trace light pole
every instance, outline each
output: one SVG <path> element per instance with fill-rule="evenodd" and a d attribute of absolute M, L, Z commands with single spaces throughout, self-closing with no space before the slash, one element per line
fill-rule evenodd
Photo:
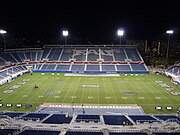
<path fill-rule="evenodd" d="M 4 30 L 0 30 L 0 34 L 4 35 L 3 36 L 4 49 L 6 49 L 5 39 L 5 35 L 4 34 L 8 33 Z"/>
<path fill-rule="evenodd" d="M 168 42 L 167 47 L 166 58 L 166 62 L 168 60 L 169 48 L 170 36 L 172 33 L 173 35 L 173 30 L 168 30 L 167 29 L 166 34 L 168 34 Z"/>
<path fill-rule="evenodd" d="M 121 38 L 124 34 L 124 30 L 120 29 L 117 31 L 117 34 L 120 38 L 119 43 L 120 41 L 120 46 L 121 44 Z"/>
<path fill-rule="evenodd" d="M 68 35 L 68 31 L 66 30 L 63 31 L 63 35 L 65 38 L 65 46 L 66 44 L 66 38 Z"/>

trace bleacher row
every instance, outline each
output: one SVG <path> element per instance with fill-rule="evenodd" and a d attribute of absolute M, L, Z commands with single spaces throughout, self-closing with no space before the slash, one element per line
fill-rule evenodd
<path fill-rule="evenodd" d="M 176 62 L 175 63 L 175 64 L 166 69 L 165 72 L 166 75 L 171 77 L 172 78 L 172 82 L 173 82 L 178 85 L 179 83 L 180 85 L 180 60 Z"/>
<path fill-rule="evenodd" d="M 32 66 L 35 72 L 36 71 L 61 71 L 68 72 L 70 71 L 75 72 L 92 71 L 97 72 L 101 71 L 108 72 L 113 72 L 117 71 L 127 73 L 125 72 L 134 71 L 134 72 L 138 71 L 143 73 L 143 71 L 146 71 L 144 64 L 113 64 L 32 64 L 28 64 L 28 66 Z"/>
<path fill-rule="evenodd" d="M 32 67 L 33 72 L 62 72 L 85 73 L 137 73 L 139 74 L 148 73 L 148 69 L 145 64 L 142 58 L 137 49 L 137 48 L 133 47 L 105 48 L 72 48 L 50 47 L 45 47 L 42 49 L 31 49 L 25 50 L 27 49 L 17 50 L 9 50 L 0 53 L 0 85 L 10 81 L 10 79 L 22 74 L 28 72 L 27 67 Z"/>
<path fill-rule="evenodd" d="M 17 51 L 19 50 L 14 51 L 12 50 L 0 53 L 0 65 L 4 65 L 6 61 L 9 61 L 13 63 L 17 63 L 27 61 L 41 61 L 46 59 L 49 61 L 72 61 L 70 60 L 78 61 L 82 61 L 80 62 L 87 61 L 105 61 L 109 62 L 114 61 L 123 61 L 121 62 L 128 61 L 143 61 L 143 60 L 138 51 L 136 48 L 95 48 L 91 49 L 85 48 L 58 48 L 60 47 L 50 48 L 49 47 L 41 50 L 25 50 Z"/>
<path fill-rule="evenodd" d="M 96 123 L 101 122 L 100 117 L 101 115 L 92 115 L 78 114 L 75 118 L 75 116 L 71 116 L 68 114 L 57 114 L 39 113 L 34 113 L 16 112 L 1 112 L 0 115 L 1 118 L 5 117 L 12 118 L 16 120 L 25 120 L 25 121 L 29 120 L 33 121 L 37 121 L 41 123 L 56 124 L 62 124 L 67 123 L 69 124 L 73 118 L 74 117 L 76 123 L 83 122 L 92 122 Z M 104 120 L 104 124 L 109 125 L 131 125 L 139 123 L 149 122 L 149 123 L 166 121 L 169 120 L 173 120 L 180 124 L 180 117 L 176 115 L 170 114 L 166 114 L 160 115 L 162 114 L 149 115 L 143 114 L 145 115 L 102 115 L 103 119 Z"/>
<path fill-rule="evenodd" d="M 26 131 L 22 131 L 18 134 L 15 135 L 61 135 L 60 133 L 62 132 L 58 131 L 52 131 L 36 130 L 24 130 Z M 106 135 L 102 132 L 87 132 L 83 131 L 85 132 L 75 131 L 68 131 L 64 134 L 62 135 Z M 120 132 L 122 133 L 115 132 L 111 132 L 107 135 L 149 135 L 149 134 L 141 132 Z M 19 130 L 13 129 L 5 129 L 1 130 L 0 128 L 0 132 L 2 132 L 2 135 L 13 135 L 13 132 L 17 132 Z M 161 133 L 157 132 L 151 133 L 154 135 L 179 135 L 179 133 L 173 133 L 159 132 Z"/>
<path fill-rule="evenodd" d="M 1 135 L 13 135 L 14 132 L 18 134 L 15 135 L 61 135 L 61 131 L 54 131 L 38 130 L 28 130 L 20 131 L 17 129 L 0 129 Z M 84 132 L 80 131 L 67 131 L 64 135 L 149 135 L 148 133 L 142 132 L 111 132 L 108 134 L 101 132 L 90 132 L 82 131 Z M 164 132 L 153 132 L 152 135 L 179 135 L 179 132 L 170 133 Z"/>
<path fill-rule="evenodd" d="M 120 126 L 123 130 L 123 127 L 127 127 L 132 126 L 130 127 L 140 124 L 151 123 L 153 128 L 153 123 L 157 123 L 158 125 L 162 125 L 163 122 L 173 122 L 177 124 L 178 126 L 180 123 L 180 118 L 176 115 L 170 114 L 172 115 L 165 114 L 167 115 L 159 115 L 161 114 L 155 115 L 88 115 L 82 114 L 74 115 L 70 116 L 69 114 L 55 114 L 35 113 L 13 112 L 1 112 L 0 115 L 0 120 L 5 119 L 19 121 L 23 124 L 23 121 L 27 123 L 28 122 L 34 121 L 35 123 L 33 124 L 42 124 L 41 126 L 44 124 L 51 124 L 55 127 L 60 124 L 74 125 L 72 126 L 75 128 L 79 128 L 83 125 L 90 124 L 90 125 L 94 125 L 94 128 L 98 128 L 98 126 Z M 15 128 L 17 129 L 0 128 L 0 134 L 2 135 L 6 135 L 15 133 L 19 135 L 29 135 L 27 134 L 36 135 L 58 135 L 62 132 L 61 131 L 49 130 L 43 130 L 39 127 L 37 130 L 29 128 L 21 129 Z M 84 130 L 80 131 L 74 131 L 66 130 L 65 135 L 77 135 L 75 134 L 82 135 L 102 135 L 105 133 L 101 131 L 99 133 L 97 130 L 87 131 Z M 109 135 L 128 135 L 135 134 L 139 135 L 140 134 L 147 135 L 147 133 L 145 132 L 138 132 L 137 130 L 133 130 L 135 131 L 129 133 L 127 132 L 109 132 Z M 157 130 L 157 134 L 156 132 L 152 133 L 155 135 L 160 135 L 163 133 Z M 177 134 L 180 132 L 176 132 L 173 134 Z M 1 128 L 2 124 L 2 122 L 0 126 Z"/>
<path fill-rule="evenodd" d="M 36 72 L 42 71 L 42 72 L 46 71 L 53 72 L 57 71 L 58 72 L 82 72 L 80 73 L 87 72 L 93 72 L 98 73 L 96 72 L 127 73 L 148 73 L 148 69 L 145 64 L 141 56 L 138 51 L 135 47 L 104 48 L 70 48 L 50 47 L 44 47 L 43 49 L 13 50 L 8 50 L 4 52 L 0 53 L 0 65 L 1 69 L 0 74 L 0 80 L 7 77 L 7 73 L 10 75 L 14 74 L 18 70 L 27 71 L 26 66 L 31 66 L 33 71 L 38 71 Z"/>
<path fill-rule="evenodd" d="M 180 63 L 179 65 L 175 65 L 168 68 L 165 72 L 171 74 L 172 77 L 177 76 L 177 77 L 180 76 Z"/>
<path fill-rule="evenodd" d="M 16 65 L 18 66 L 13 66 L 6 68 L 2 70 L 0 70 L 0 85 L 4 85 L 3 84 L 11 82 L 12 80 L 25 73 L 29 71 L 27 70 L 26 66 L 22 66 Z"/>

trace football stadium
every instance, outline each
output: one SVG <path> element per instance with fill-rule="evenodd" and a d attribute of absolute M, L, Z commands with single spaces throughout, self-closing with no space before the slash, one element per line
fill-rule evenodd
<path fill-rule="evenodd" d="M 180 134 L 180 77 L 180 61 L 169 67 L 163 73 L 159 72 L 152 72 L 152 69 L 147 66 L 136 45 L 45 45 L 41 48 L 29 48 L 7 49 L 0 53 L 0 128 L 0 135 L 74 135 L 78 134 L 83 135 L 152 135 L 172 134 L 176 135 Z"/>

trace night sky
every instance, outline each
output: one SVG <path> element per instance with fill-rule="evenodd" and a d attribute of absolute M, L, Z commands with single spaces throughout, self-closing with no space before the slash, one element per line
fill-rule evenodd
<path fill-rule="evenodd" d="M 64 29 L 68 30 L 70 35 L 68 36 L 75 38 L 80 38 L 100 40 L 102 39 L 110 40 L 116 37 L 116 33 L 117 29 L 121 27 L 124 28 L 126 38 L 134 39 L 155 38 L 160 36 L 165 33 L 167 29 L 173 29 L 177 35 L 179 34 L 180 24 L 180 7 L 177 0 L 164 1 L 154 0 L 105 0 L 102 1 L 98 0 L 57 0 L 59 1 L 51 0 L 4 0 L 4 2 L 1 1 L 0 16 L 0 29 L 7 30 L 9 38 L 45 38 L 56 38 L 61 35 L 61 31 Z"/>

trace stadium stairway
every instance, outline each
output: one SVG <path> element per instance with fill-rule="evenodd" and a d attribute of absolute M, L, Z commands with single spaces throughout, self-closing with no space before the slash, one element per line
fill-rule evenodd
<path fill-rule="evenodd" d="M 54 114 L 49 114 L 48 116 L 41 121 L 42 122 L 46 120 Z"/>
<path fill-rule="evenodd" d="M 129 116 L 125 114 L 125 116 L 134 126 L 136 124 Z"/>

